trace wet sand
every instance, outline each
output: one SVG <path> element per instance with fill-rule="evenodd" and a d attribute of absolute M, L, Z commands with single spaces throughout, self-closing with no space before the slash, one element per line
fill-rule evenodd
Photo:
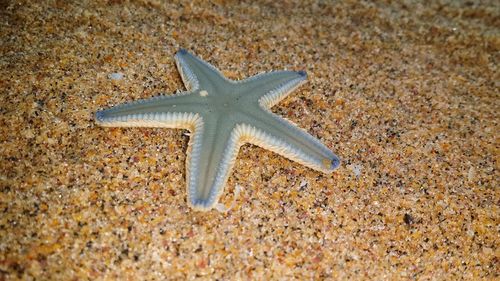
<path fill-rule="evenodd" d="M 499 5 L 493 1 L 479 5 L 469 1 L 446 4 L 402 4 L 334 3 L 254 1 L 218 1 L 189 4 L 115 0 L 98 2 L 71 1 L 0 1 L 0 280 L 31 280 L 150 280 L 175 279 L 228 280 L 313 279 L 318 280 L 495 279 L 499 274 L 499 126 Z M 242 79 L 264 71 L 287 69 L 308 71 L 308 82 L 272 109 L 320 139 L 344 160 L 341 167 L 331 175 L 316 172 L 266 150 L 248 144 L 242 148 L 221 202 L 229 206 L 234 198 L 234 207 L 228 212 L 196 212 L 187 207 L 185 185 L 185 153 L 189 139 L 184 130 L 132 128 L 100 128 L 94 122 L 94 111 L 117 104 L 185 89 L 172 57 L 182 47 L 208 60 L 231 79 Z M 114 72 L 123 74 L 122 79 L 111 79 Z"/>

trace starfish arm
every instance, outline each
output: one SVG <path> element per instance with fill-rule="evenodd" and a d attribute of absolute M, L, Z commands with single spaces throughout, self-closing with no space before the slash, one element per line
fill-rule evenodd
<path fill-rule="evenodd" d="M 317 139 L 305 131 L 299 128 L 291 122 L 280 117 L 264 109 L 264 113 L 258 116 L 252 116 L 250 121 L 245 129 L 245 135 L 248 142 L 272 151 L 311 168 L 325 173 L 329 173 L 336 169 L 340 164 L 340 159 L 323 144 Z"/>
<path fill-rule="evenodd" d="M 214 66 L 194 55 L 188 52 L 184 49 L 180 49 L 176 54 L 174 58 L 176 62 L 177 67 L 181 75 L 183 81 L 188 91 L 193 91 L 201 89 L 202 85 L 214 85 L 220 83 L 227 83 L 228 79 L 223 76 Z"/>
<path fill-rule="evenodd" d="M 217 117 L 209 116 L 203 116 L 201 123 L 197 124 L 191 137 L 187 155 L 186 166 L 187 173 L 186 174 L 188 198 L 189 204 L 194 208 L 200 210 L 209 210 L 215 206 L 223 190 L 236 159 L 237 154 L 241 145 L 239 141 L 239 136 L 234 129 L 234 123 L 227 119 L 223 119 L 222 116 Z"/>
<path fill-rule="evenodd" d="M 178 128 L 184 128 L 188 129 L 192 127 L 198 115 L 195 113 L 202 109 L 202 105 L 198 102 L 189 94 L 180 94 L 172 96 L 158 96 L 153 98 L 141 100 L 113 107 L 105 110 L 97 111 L 95 115 L 97 124 L 106 127 L 155 127 Z"/>
<path fill-rule="evenodd" d="M 253 101 L 258 100 L 261 106 L 267 109 L 278 103 L 290 93 L 305 82 L 307 78 L 307 74 L 303 71 L 275 71 L 273 72 L 259 74 L 244 80 L 237 82 L 238 88 L 249 94 L 242 96 L 249 101 Z"/>

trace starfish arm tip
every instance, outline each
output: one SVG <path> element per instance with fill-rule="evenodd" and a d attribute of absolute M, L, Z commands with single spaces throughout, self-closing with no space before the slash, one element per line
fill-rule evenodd
<path fill-rule="evenodd" d="M 212 209 L 216 204 L 209 201 L 211 200 L 196 198 L 190 198 L 189 201 L 189 206 L 190 204 L 192 208 L 198 211 L 208 211 Z"/>
<path fill-rule="evenodd" d="M 307 74 L 306 71 L 303 70 L 299 71 L 296 73 L 305 78 L 307 78 Z"/>
<path fill-rule="evenodd" d="M 188 51 L 186 49 L 182 48 L 180 48 L 177 53 L 177 54 L 182 55 L 184 55 L 188 53 Z"/>
<path fill-rule="evenodd" d="M 334 170 L 338 168 L 339 168 L 339 167 L 341 163 L 341 161 L 339 157 L 335 156 L 331 161 L 331 169 Z"/>
<path fill-rule="evenodd" d="M 324 158 L 319 165 L 320 166 L 312 166 L 311 168 L 322 172 L 327 174 L 332 172 L 339 168 L 341 164 L 341 162 L 340 158 L 335 155 L 334 155 L 327 158 Z"/>
<path fill-rule="evenodd" d="M 98 110 L 100 111 L 96 111 L 95 115 L 95 119 L 98 124 L 102 123 L 104 120 L 105 115 L 104 110 Z"/>

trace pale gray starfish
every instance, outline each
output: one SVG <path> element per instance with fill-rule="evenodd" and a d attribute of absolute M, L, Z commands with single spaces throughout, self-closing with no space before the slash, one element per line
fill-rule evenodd
<path fill-rule="evenodd" d="M 173 96 L 160 96 L 113 107 L 96 113 L 96 120 L 99 125 L 109 127 L 157 127 L 190 129 L 191 135 L 187 151 L 186 174 L 188 202 L 194 209 L 207 210 L 215 207 L 227 181 L 241 145 L 251 143 L 270 150 L 318 171 L 328 173 L 339 167 L 340 159 L 318 140 L 290 122 L 272 113 L 269 109 L 306 81 L 306 73 L 302 71 L 279 71 L 261 74 L 239 81 L 228 80 L 215 67 L 182 49 L 174 56 L 187 91 Z"/>

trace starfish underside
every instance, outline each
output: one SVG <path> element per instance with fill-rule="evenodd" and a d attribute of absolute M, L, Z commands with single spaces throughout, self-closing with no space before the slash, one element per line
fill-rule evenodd
<path fill-rule="evenodd" d="M 191 130 L 191 135 L 187 151 L 186 174 L 188 202 L 194 209 L 207 210 L 215 207 L 227 181 L 241 145 L 251 143 L 270 150 L 313 169 L 328 173 L 339 167 L 340 159 L 313 136 L 284 119 L 272 113 L 269 109 L 303 83 L 307 77 L 304 71 L 278 71 L 261 74 L 239 81 L 233 81 L 226 78 L 213 66 L 182 49 L 174 57 L 187 91 L 176 95 L 160 96 L 116 106 L 96 113 L 96 120 L 99 125 L 107 127 L 147 127 L 180 128 Z"/>

